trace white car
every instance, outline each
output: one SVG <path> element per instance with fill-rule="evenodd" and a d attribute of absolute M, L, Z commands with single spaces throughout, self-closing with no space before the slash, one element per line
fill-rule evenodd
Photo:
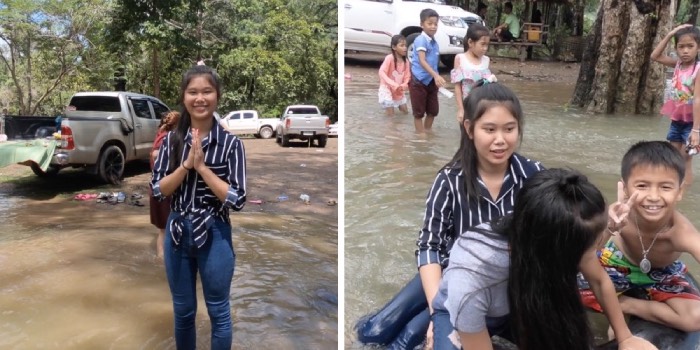
<path fill-rule="evenodd" d="M 270 138 L 274 135 L 280 119 L 272 118 L 260 118 L 258 112 L 254 110 L 241 110 L 229 112 L 225 117 L 219 119 L 219 122 L 227 131 L 236 135 L 247 134 L 252 134 L 257 138 Z"/>
<path fill-rule="evenodd" d="M 400 34 L 407 38 L 407 45 L 411 54 L 413 41 L 422 31 L 420 24 L 420 13 L 423 9 L 430 8 L 435 10 L 440 16 L 440 20 L 435 38 L 439 45 L 441 62 L 448 67 L 452 67 L 454 60 L 454 55 L 464 52 L 463 39 L 470 24 L 475 23 L 483 24 L 482 19 L 477 15 L 455 6 L 449 6 L 434 0 L 395 0 L 391 1 L 361 0 L 343 0 L 345 20 L 344 39 L 346 50 L 361 51 L 380 53 L 391 53 L 390 40 L 393 35 Z"/>
<path fill-rule="evenodd" d="M 329 127 L 329 131 L 328 136 L 331 137 L 338 137 L 340 126 L 338 123 L 338 122 L 335 123 L 330 125 Z"/>

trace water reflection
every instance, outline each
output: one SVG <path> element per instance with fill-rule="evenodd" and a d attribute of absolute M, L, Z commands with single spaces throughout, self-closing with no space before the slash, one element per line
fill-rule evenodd
<path fill-rule="evenodd" d="M 440 115 L 436 118 L 433 135 L 421 136 L 415 134 L 411 115 L 386 117 L 376 103 L 376 80 L 365 78 L 375 74 L 373 69 L 354 67 L 353 80 L 346 83 L 345 96 L 345 129 L 346 135 L 345 160 L 345 342 L 347 347 L 357 349 L 363 348 L 354 341 L 353 325 L 359 317 L 378 308 L 393 296 L 416 272 L 414 253 L 417 234 L 422 222 L 426 196 L 437 171 L 454 155 L 459 141 L 459 129 L 455 120 L 456 110 L 455 102 L 440 96 Z M 664 140 L 669 120 L 655 116 L 607 115 L 592 116 L 567 108 L 574 85 L 520 81 L 508 84 L 520 98 L 525 114 L 524 136 L 520 154 L 539 160 L 547 167 L 572 167 L 586 174 L 603 192 L 608 201 L 615 199 L 621 159 L 625 151 L 637 140 Z M 691 214 L 700 210 L 698 181 L 679 205 L 679 210 L 689 216 L 696 226 L 700 225 L 700 218 Z M 691 259 L 687 260 L 691 269 L 696 275 L 700 274 L 700 267 Z"/>

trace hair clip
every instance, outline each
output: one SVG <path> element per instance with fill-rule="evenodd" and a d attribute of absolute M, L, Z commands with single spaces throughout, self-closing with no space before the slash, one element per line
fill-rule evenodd
<path fill-rule="evenodd" d="M 476 85 L 477 86 L 482 86 L 486 85 L 490 83 L 493 83 L 497 81 L 497 79 L 495 75 L 490 75 L 487 77 L 485 77 L 480 80 L 479 81 Z"/>

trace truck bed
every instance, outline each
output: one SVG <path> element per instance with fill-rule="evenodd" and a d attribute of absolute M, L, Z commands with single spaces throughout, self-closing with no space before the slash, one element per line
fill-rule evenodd
<path fill-rule="evenodd" d="M 8 115 L 4 116 L 5 132 L 9 140 L 29 140 L 39 138 L 43 138 L 52 135 L 56 130 L 56 126 L 55 117 L 41 116 L 23 116 Z"/>

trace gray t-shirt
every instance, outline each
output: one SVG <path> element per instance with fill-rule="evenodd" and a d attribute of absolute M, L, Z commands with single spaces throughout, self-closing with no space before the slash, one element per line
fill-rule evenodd
<path fill-rule="evenodd" d="M 502 317 L 509 313 L 507 289 L 510 261 L 507 238 L 491 232 L 491 226 L 488 222 L 477 226 L 477 228 L 487 232 L 468 231 L 459 236 L 453 247 L 450 256 L 450 263 L 443 275 L 438 293 L 433 301 L 433 308 L 449 311 L 451 322 L 457 331 L 468 333 L 476 333 L 486 328 L 485 317 Z"/>

